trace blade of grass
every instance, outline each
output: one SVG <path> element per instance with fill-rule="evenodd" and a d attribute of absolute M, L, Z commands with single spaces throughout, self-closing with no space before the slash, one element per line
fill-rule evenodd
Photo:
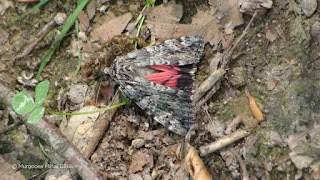
<path fill-rule="evenodd" d="M 50 159 L 50 163 L 51 162 L 53 161 L 51 157 L 47 154 L 42 144 L 41 143 L 39 138 L 37 139 L 38 141 L 38 143 L 41 150 L 44 155 L 49 159 Z"/>
<path fill-rule="evenodd" d="M 145 15 L 143 15 L 139 22 L 137 30 L 136 36 L 139 37 L 140 31 L 145 18 Z M 143 8 L 141 12 L 145 12 L 143 11 L 150 6 L 148 3 L 143 7 Z M 137 50 L 137 41 L 134 41 L 135 47 Z"/>
<path fill-rule="evenodd" d="M 15 19 L 8 23 L 8 25 L 11 25 L 18 21 L 19 21 L 34 11 L 38 8 L 40 7 L 49 1 L 50 0 L 43 0 L 41 1 L 29 10 L 21 15 L 15 18 Z"/>
<path fill-rule="evenodd" d="M 36 79 L 39 80 L 41 74 L 44 68 L 59 45 L 62 39 L 68 31 L 73 24 L 77 18 L 78 14 L 85 6 L 88 2 L 88 0 L 82 0 L 81 3 L 79 3 L 75 10 L 68 18 L 64 26 L 61 31 L 56 40 L 54 43 L 53 47 L 52 47 L 44 58 L 41 64 L 37 73 Z"/>
<path fill-rule="evenodd" d="M 77 39 L 77 43 L 78 55 L 78 64 L 76 69 L 73 75 L 73 78 L 75 78 L 78 73 L 80 69 L 82 60 L 81 57 L 81 52 L 79 40 L 79 22 L 77 19 L 75 25 Z"/>
<path fill-rule="evenodd" d="M 50 114 L 65 115 L 80 115 L 93 114 L 99 112 L 101 112 L 113 109 L 119 107 L 123 105 L 125 105 L 129 103 L 129 101 L 124 101 L 120 103 L 112 106 L 110 107 L 100 109 L 95 111 L 81 112 L 65 113 L 60 112 L 48 111 L 48 110 L 46 111 Z"/>
<path fill-rule="evenodd" d="M 141 29 L 143 23 L 146 17 L 147 16 L 143 15 L 139 22 L 137 30 L 137 32 L 136 36 L 139 37 L 139 36 Z M 152 0 L 146 0 L 147 3 L 144 7 L 141 12 L 144 12 L 146 8 L 151 7 L 149 6 L 154 7 L 154 1 Z M 135 41 L 135 48 L 137 48 L 137 41 Z"/>

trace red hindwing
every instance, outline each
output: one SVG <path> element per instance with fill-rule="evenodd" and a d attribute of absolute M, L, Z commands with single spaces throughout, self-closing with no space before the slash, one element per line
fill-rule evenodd
<path fill-rule="evenodd" d="M 144 77 L 145 79 L 158 84 L 161 84 L 168 87 L 174 88 L 178 88 L 178 78 L 181 77 L 181 74 L 179 74 L 180 70 L 180 68 L 178 67 L 166 65 L 153 65 L 150 67 L 154 69 L 160 71 Z"/>

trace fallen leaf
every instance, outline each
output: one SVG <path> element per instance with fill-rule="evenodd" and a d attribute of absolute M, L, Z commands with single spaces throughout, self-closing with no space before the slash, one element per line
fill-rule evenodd
<path fill-rule="evenodd" d="M 94 17 L 96 11 L 95 10 L 95 6 L 96 2 L 94 1 L 90 1 L 90 2 L 87 7 L 87 11 L 88 17 L 90 20 Z"/>
<path fill-rule="evenodd" d="M 177 4 L 173 1 L 171 1 L 167 4 L 162 4 L 153 8 L 149 8 L 147 11 L 146 15 L 147 15 L 146 23 L 151 22 L 149 21 L 154 22 L 169 23 L 174 24 L 179 23 L 180 20 L 183 14 L 183 7 L 181 4 Z"/>
<path fill-rule="evenodd" d="M 237 7 L 238 5 L 238 0 L 226 0 L 224 1 L 219 1 L 219 4 L 218 2 L 217 7 L 220 13 L 223 14 L 223 18 L 221 20 L 221 24 L 224 24 L 224 27 L 228 29 L 233 29 L 238 26 L 242 24 L 243 24 L 243 20 L 242 15 L 239 11 Z"/>
<path fill-rule="evenodd" d="M 71 116 L 69 120 L 63 120 L 60 127 L 61 132 L 75 145 L 80 152 L 84 152 L 88 145 L 88 143 L 93 136 L 94 135 L 93 128 L 94 123 L 99 116 L 99 112 L 92 114 L 80 115 L 82 116 L 75 115 Z M 99 108 L 97 108 L 93 106 L 87 106 L 82 108 L 79 112 L 85 112 L 97 110 Z"/>
<path fill-rule="evenodd" d="M 150 167 L 149 168 L 153 166 L 153 159 L 152 155 L 151 155 L 146 152 L 138 151 L 134 153 L 133 152 L 132 159 L 131 163 L 129 167 L 129 172 L 134 173 L 141 171 L 145 168 L 143 167 L 149 164 Z"/>
<path fill-rule="evenodd" d="M 189 149 L 188 153 L 185 158 L 186 165 L 191 176 L 193 180 L 212 180 L 212 178 L 208 171 L 207 170 L 203 162 L 197 153 L 195 148 L 193 146 L 189 145 Z"/>
<path fill-rule="evenodd" d="M 165 6 L 164 4 L 157 6 L 147 15 L 146 22 L 146 27 L 148 27 L 157 38 L 169 39 L 176 38 L 183 36 L 198 34 L 204 37 L 205 41 L 210 43 L 212 45 L 216 44 L 220 41 L 221 33 L 219 29 L 220 25 L 215 23 L 215 18 L 214 14 L 216 13 L 217 9 L 212 9 L 208 11 L 204 12 L 200 11 L 193 17 L 191 24 L 178 24 L 180 20 L 182 13 L 182 8 L 173 1 Z"/>
<path fill-rule="evenodd" d="M 69 92 L 67 94 L 68 98 L 72 103 L 79 104 L 84 102 L 85 100 L 85 96 L 87 92 L 88 88 L 88 85 L 76 84 L 78 85 L 75 85 L 71 86 Z"/>
<path fill-rule="evenodd" d="M 314 149 L 318 149 L 316 148 L 319 147 L 320 137 L 320 124 L 315 123 L 312 127 L 302 132 L 296 133 L 289 136 L 287 140 L 288 146 L 291 151 L 289 154 L 289 156 L 291 160 L 297 168 L 301 170 L 306 168 L 310 168 L 312 173 L 313 178 L 314 177 L 319 177 L 320 165 L 320 161 L 318 157 L 315 153 Z"/>
<path fill-rule="evenodd" d="M 257 17 L 260 17 L 264 15 L 268 11 L 266 10 L 272 8 L 273 2 L 272 0 L 266 0 L 262 1 L 258 0 L 239 0 L 238 4 L 239 8 L 239 12 L 247 14 L 252 15 L 257 11 Z"/>
<path fill-rule="evenodd" d="M 247 89 L 245 92 L 245 93 L 249 101 L 249 107 L 252 113 L 252 114 L 257 121 L 261 121 L 265 119 L 264 118 L 263 114 L 256 103 L 254 98 L 248 91 Z"/>
<path fill-rule="evenodd" d="M 80 11 L 78 15 L 79 22 L 80 20 L 79 27 L 81 32 L 86 32 L 89 26 L 90 21 L 87 15 L 84 11 Z"/>
<path fill-rule="evenodd" d="M 106 43 L 109 40 L 115 36 L 120 35 L 123 31 L 127 25 L 128 23 L 132 18 L 132 17 L 131 13 L 126 13 L 126 14 L 116 17 L 105 22 L 101 22 L 103 23 L 100 25 L 94 26 L 92 31 L 89 36 L 89 37 L 92 41 L 97 40 L 99 40 L 101 44 L 102 43 Z M 108 16 L 111 17 L 113 16 L 109 14 Z"/>
<path fill-rule="evenodd" d="M 237 8 L 237 0 L 229 0 L 216 3 L 214 7 L 206 11 L 198 11 L 196 15 L 192 19 L 192 24 L 178 24 L 182 15 L 182 10 L 181 5 L 177 5 L 174 1 L 171 1 L 167 4 L 162 4 L 153 8 L 151 8 L 151 12 L 147 14 L 146 22 L 145 26 L 149 28 L 156 37 L 159 38 L 169 39 L 184 36 L 198 34 L 204 37 L 205 41 L 210 43 L 211 45 L 215 45 L 219 43 L 222 35 L 220 28 L 223 27 L 227 28 L 229 33 L 232 33 L 232 29 L 237 26 L 244 23 L 242 17 Z"/>
<path fill-rule="evenodd" d="M 19 169 L 19 164 L 12 164 L 6 160 L 1 156 L 0 157 L 0 162 L 1 166 L 0 171 L 1 175 L 1 179 L 19 179 L 17 180 L 21 179 L 21 180 L 25 179 L 25 178 L 20 170 L 22 169 L 20 167 Z"/>
<path fill-rule="evenodd" d="M 290 152 L 289 155 L 290 158 L 297 168 L 301 170 L 304 168 L 310 167 L 309 166 L 314 160 L 313 158 L 309 157 L 310 156 L 296 154 L 295 152 Z"/>

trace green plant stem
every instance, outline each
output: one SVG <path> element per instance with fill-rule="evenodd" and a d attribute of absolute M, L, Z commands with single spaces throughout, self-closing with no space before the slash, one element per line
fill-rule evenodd
<path fill-rule="evenodd" d="M 77 19 L 75 25 L 77 39 L 77 43 L 78 55 L 78 64 L 76 69 L 73 75 L 73 77 L 74 79 L 80 70 L 81 66 L 81 60 L 82 62 L 81 56 L 81 52 L 79 40 L 79 23 Z"/>
<path fill-rule="evenodd" d="M 44 68 L 48 62 L 63 38 L 66 34 L 77 18 L 78 13 L 84 8 L 88 1 L 89 0 L 82 0 L 80 4 L 78 4 L 78 5 L 73 13 L 67 19 L 65 24 L 57 38 L 53 46 L 47 54 L 43 60 L 38 70 L 37 74 L 36 79 L 39 80 L 41 74 Z"/>
<path fill-rule="evenodd" d="M 21 15 L 15 18 L 15 19 L 8 23 L 8 25 L 11 25 L 18 21 L 19 21 L 34 11 L 38 8 L 40 7 L 49 1 L 50 0 L 43 0 L 41 1 L 29 10 Z"/>
<path fill-rule="evenodd" d="M 138 25 L 137 32 L 136 36 L 138 37 L 140 33 L 142 25 L 144 21 L 146 16 L 142 16 L 140 20 Z M 144 6 L 144 7 L 141 12 L 144 12 L 145 9 L 150 6 L 148 3 Z M 135 41 L 135 48 L 137 48 L 137 41 Z"/>
<path fill-rule="evenodd" d="M 38 142 L 40 148 L 42 152 L 46 157 L 50 159 L 51 163 L 52 162 L 52 158 L 48 155 L 44 149 L 42 144 L 41 143 L 39 137 L 38 140 L 37 138 Z"/>
<path fill-rule="evenodd" d="M 139 22 L 137 32 L 137 34 L 135 35 L 139 36 L 141 29 L 143 23 L 146 16 L 144 15 L 143 15 Z M 145 9 L 151 5 L 147 4 L 146 4 L 142 10 L 143 13 Z"/>
<path fill-rule="evenodd" d="M 48 110 L 46 111 L 50 114 L 65 115 L 80 115 L 93 114 L 99 112 L 107 111 L 121 106 L 124 105 L 128 104 L 129 102 L 130 101 L 125 101 L 120 103 L 107 108 L 103 108 L 95 111 L 82 112 L 70 113 L 64 113 L 60 112 L 48 111 Z"/>

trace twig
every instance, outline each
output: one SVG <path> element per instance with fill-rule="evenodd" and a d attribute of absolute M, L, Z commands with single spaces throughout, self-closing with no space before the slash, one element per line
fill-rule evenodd
<path fill-rule="evenodd" d="M 233 143 L 243 138 L 250 134 L 246 131 L 241 129 L 238 129 L 238 130 L 229 135 L 228 135 L 217 140 L 207 145 L 202 146 L 199 148 L 201 156 L 205 156 L 220 149 Z"/>
<path fill-rule="evenodd" d="M 215 71 L 198 87 L 192 97 L 193 102 L 195 102 L 199 101 L 202 96 L 210 89 L 214 86 L 214 84 L 221 79 L 221 77 L 227 72 L 223 69 L 219 69 Z"/>
<path fill-rule="evenodd" d="M 215 84 L 220 81 L 222 77 L 226 72 L 226 67 L 229 63 L 232 58 L 232 54 L 234 50 L 238 45 L 239 43 L 244 37 L 248 32 L 248 29 L 257 15 L 257 11 L 255 11 L 255 12 L 246 28 L 245 29 L 242 34 L 237 40 L 230 50 L 226 51 L 221 58 L 220 63 L 221 61 L 221 68 L 213 72 L 196 90 L 192 98 L 193 102 L 198 102 L 207 92 L 207 95 L 202 101 L 197 104 L 196 109 L 197 109 L 207 101 L 211 98 L 211 97 L 220 87 L 220 85 L 218 86 Z M 211 92 L 209 90 L 212 88 Z"/>
<path fill-rule="evenodd" d="M 98 119 L 96 120 L 92 131 L 95 132 L 93 136 L 94 137 L 91 137 L 89 142 L 88 145 L 83 153 L 83 156 L 87 158 L 89 158 L 95 149 L 100 140 L 108 126 L 113 117 L 117 110 L 117 108 L 115 108 L 108 111 L 104 112 L 104 114 L 100 115 Z M 120 103 L 121 99 L 120 101 L 119 93 L 115 95 L 115 99 L 112 103 L 112 105 Z"/>
<path fill-rule="evenodd" d="M 54 151 L 64 158 L 68 163 L 73 164 L 76 169 L 78 174 L 84 179 L 89 179 L 98 180 L 103 179 L 96 169 L 91 165 L 88 159 L 84 158 L 80 152 L 71 144 L 69 142 L 67 138 L 61 134 L 59 130 L 56 126 L 48 122 L 44 116 L 38 123 L 30 124 L 32 123 L 25 123 L 28 129 L 34 136 L 42 138 L 44 141 L 52 147 Z M 9 108 L 12 108 L 12 100 L 15 93 L 10 88 L 6 86 L 0 81 L 0 101 L 4 104 Z M 25 122 L 28 116 L 18 116 L 20 120 Z"/>
<path fill-rule="evenodd" d="M 47 34 L 55 27 L 59 24 L 63 23 L 65 19 L 64 14 L 60 13 L 58 13 L 53 20 L 52 20 L 48 23 L 39 31 L 34 40 L 31 41 L 31 42 L 24 51 L 13 60 L 13 65 L 14 65 L 16 61 L 25 57 L 30 54 L 30 53 L 41 39 Z"/>
<path fill-rule="evenodd" d="M 218 80 L 211 89 L 206 95 L 206 96 L 199 101 L 196 106 L 196 110 L 199 110 L 201 106 L 207 102 L 220 87 L 221 82 L 221 78 L 219 82 Z"/>
<path fill-rule="evenodd" d="M 247 36 L 248 30 L 253 21 L 257 15 L 258 11 L 256 10 L 248 24 L 245 29 L 242 33 L 240 37 L 238 38 L 236 42 L 232 47 L 232 48 L 224 53 L 224 55 L 222 63 L 221 68 L 225 69 L 226 67 L 229 63 L 232 57 L 233 52 L 236 47 L 237 47 L 240 42 L 245 36 L 246 34 Z"/>
<path fill-rule="evenodd" d="M 225 134 L 229 134 L 236 129 L 237 126 L 242 122 L 241 120 L 241 116 L 237 115 L 231 122 L 227 123 L 227 127 L 225 131 Z"/>
<path fill-rule="evenodd" d="M 239 163 L 242 173 L 242 180 L 250 180 L 249 174 L 247 170 L 246 165 L 244 161 L 241 157 L 239 153 L 239 151 L 232 151 L 232 153 L 236 158 Z"/>
<path fill-rule="evenodd" d="M 24 124 L 20 121 L 15 123 L 14 123 L 2 129 L 0 129 L 0 135 L 9 131 L 10 131 L 16 127 L 22 124 Z"/>

